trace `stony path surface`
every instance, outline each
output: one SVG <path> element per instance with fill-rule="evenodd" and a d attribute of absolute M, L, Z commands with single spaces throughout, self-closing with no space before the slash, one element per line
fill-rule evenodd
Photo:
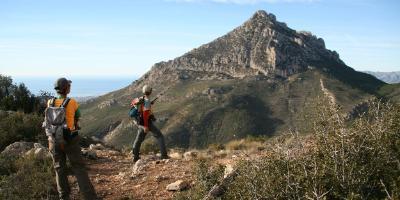
<path fill-rule="evenodd" d="M 174 193 L 166 190 L 167 185 L 178 180 L 184 180 L 192 184 L 193 179 L 192 168 L 193 162 L 182 159 L 176 159 L 160 160 L 155 156 L 151 155 L 143 156 L 139 172 L 135 174 L 132 173 L 133 164 L 130 157 L 117 151 L 101 150 L 96 151 L 98 158 L 96 159 L 86 159 L 88 165 L 90 177 L 99 197 L 106 199 L 172 199 Z M 78 188 L 75 178 L 70 175 L 70 183 L 72 186 L 72 199 L 79 199 Z"/>
<path fill-rule="evenodd" d="M 171 150 L 169 159 L 160 160 L 157 156 L 152 154 L 146 155 L 141 155 L 142 159 L 135 164 L 131 161 L 132 155 L 109 149 L 99 144 L 89 148 L 90 149 L 82 149 L 88 169 L 90 178 L 99 197 L 106 200 L 131 200 L 129 199 L 151 200 L 155 199 L 160 200 L 173 199 L 174 196 L 181 191 L 168 191 L 167 186 L 173 183 L 182 183 L 168 188 L 179 188 L 183 185 L 187 186 L 186 189 L 189 189 L 195 185 L 195 166 L 200 157 L 210 160 L 214 164 L 219 164 L 225 166 L 226 170 L 233 167 L 240 160 L 249 160 L 256 159 L 266 153 L 260 149 L 255 148 L 249 153 L 244 153 L 247 151 L 231 150 L 212 151 L 208 150 L 200 151 L 195 150 L 182 153 Z M 72 199 L 80 199 L 78 185 L 74 176 L 69 176 L 69 181 L 72 189 L 71 196 Z"/>

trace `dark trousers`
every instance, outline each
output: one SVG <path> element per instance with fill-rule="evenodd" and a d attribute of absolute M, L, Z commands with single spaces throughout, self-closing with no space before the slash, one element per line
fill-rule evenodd
<path fill-rule="evenodd" d="M 55 146 L 53 145 L 50 149 L 51 155 L 52 153 L 53 162 L 56 174 L 57 190 L 58 190 L 60 199 L 69 199 L 70 189 L 66 172 L 67 165 L 66 162 L 67 156 L 73 171 L 77 179 L 80 191 L 82 195 L 85 200 L 92 200 L 97 199 L 95 191 L 93 186 L 90 181 L 81 153 L 81 150 L 79 144 L 79 135 L 65 142 L 66 143 L 63 151 L 59 146 Z"/>
<path fill-rule="evenodd" d="M 161 131 L 152 123 L 150 123 L 149 127 L 149 131 L 152 132 L 153 136 L 157 139 L 160 149 L 161 157 L 164 158 L 168 156 L 167 153 L 164 137 Z M 144 129 L 142 126 L 138 126 L 138 130 L 136 138 L 133 144 L 133 153 L 134 159 L 139 159 L 140 147 L 145 138 L 146 134 L 144 131 Z"/>

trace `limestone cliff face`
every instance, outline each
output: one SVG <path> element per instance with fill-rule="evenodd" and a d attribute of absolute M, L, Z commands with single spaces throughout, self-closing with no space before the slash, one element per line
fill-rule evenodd
<path fill-rule="evenodd" d="M 284 23 L 278 22 L 273 14 L 269 14 L 264 11 L 257 11 L 251 18 L 242 25 L 225 35 L 207 44 L 201 46 L 173 60 L 168 61 L 155 64 L 152 69 L 146 76 L 151 81 L 155 81 L 165 74 L 175 74 L 174 79 L 217 79 L 240 78 L 257 75 L 274 76 L 287 77 L 291 75 L 305 70 L 315 63 L 328 60 L 338 63 L 343 63 L 336 52 L 332 51 L 326 49 L 323 39 L 317 37 L 308 32 L 298 32 L 287 27 Z"/>

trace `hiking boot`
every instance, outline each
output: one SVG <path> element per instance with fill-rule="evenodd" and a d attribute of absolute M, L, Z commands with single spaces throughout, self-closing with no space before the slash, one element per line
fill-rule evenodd
<path fill-rule="evenodd" d="M 140 157 L 134 157 L 133 159 L 133 163 L 136 163 L 139 159 L 140 161 Z"/>
<path fill-rule="evenodd" d="M 168 159 L 169 159 L 171 158 L 167 155 L 164 155 L 160 157 L 161 160 Z"/>

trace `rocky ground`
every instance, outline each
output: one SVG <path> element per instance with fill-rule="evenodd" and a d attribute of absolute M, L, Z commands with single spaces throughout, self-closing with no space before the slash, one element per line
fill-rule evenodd
<path fill-rule="evenodd" d="M 175 152 L 170 154 L 170 159 L 160 160 L 156 154 L 142 155 L 142 159 L 133 165 L 131 154 L 123 153 L 108 149 L 97 149 L 93 148 L 89 154 L 83 150 L 88 165 L 90 177 L 99 196 L 104 199 L 172 199 L 174 195 L 182 190 L 187 190 L 196 183 L 193 168 L 198 158 L 212 158 L 217 163 L 227 166 L 230 166 L 247 155 L 239 152 L 228 152 L 224 151 L 216 152 L 205 152 L 193 151 L 182 153 Z M 70 184 L 73 185 L 73 199 L 79 199 L 78 185 L 74 177 L 70 175 Z"/>
<path fill-rule="evenodd" d="M 82 148 L 82 154 L 86 162 L 90 178 L 99 197 L 103 199 L 118 200 L 127 199 L 173 199 L 174 195 L 182 191 L 191 189 L 196 184 L 194 167 L 199 160 L 204 159 L 209 159 L 215 164 L 220 164 L 225 166 L 226 177 L 233 172 L 235 163 L 242 159 L 253 159 L 266 153 L 262 149 L 253 148 L 252 152 L 236 150 L 206 150 L 200 151 L 194 150 L 185 152 L 174 150 L 170 150 L 170 159 L 161 160 L 158 155 L 151 154 L 143 155 L 141 159 L 133 164 L 131 153 L 126 153 L 107 148 L 100 144 L 92 145 L 88 148 Z M 1 154 L 19 156 L 23 156 L 31 154 L 42 157 L 50 157 L 47 148 L 37 143 L 21 142 L 16 142 L 7 147 Z M 68 176 L 72 191 L 71 199 L 80 199 L 79 189 L 77 181 L 74 176 Z"/>
<path fill-rule="evenodd" d="M 96 151 L 98 158 L 94 159 L 87 159 L 90 177 L 99 196 L 104 199 L 171 199 L 175 193 L 166 190 L 167 185 L 179 180 L 183 180 L 190 184 L 193 182 L 193 176 L 191 170 L 192 161 L 180 159 L 159 160 L 155 155 L 149 155 L 143 156 L 142 160 L 138 161 L 138 165 L 133 165 L 132 161 L 130 156 L 116 151 L 104 150 L 98 150 Z M 79 199 L 77 182 L 72 175 L 70 181 L 74 188 L 75 188 L 72 196 L 76 199 Z"/>

